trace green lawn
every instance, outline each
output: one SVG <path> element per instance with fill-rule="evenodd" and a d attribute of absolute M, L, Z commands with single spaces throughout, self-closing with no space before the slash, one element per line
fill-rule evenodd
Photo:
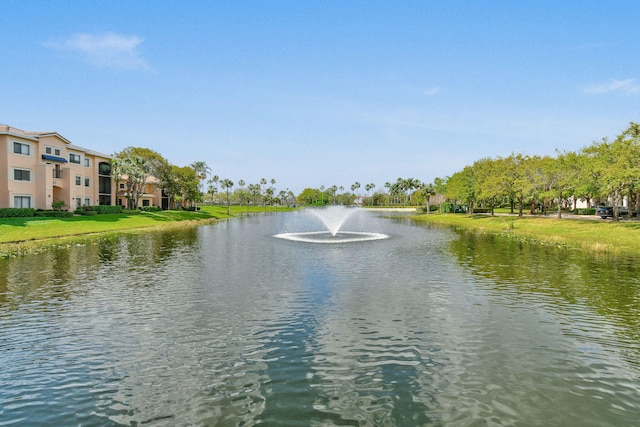
<path fill-rule="evenodd" d="M 0 257 L 23 253 L 33 252 L 40 248 L 53 246 L 57 243 L 67 242 L 71 239 L 99 233 L 121 232 L 154 228 L 188 225 L 214 221 L 218 219 L 241 216 L 248 213 L 265 211 L 263 207 L 232 207 L 228 216 L 226 206 L 209 206 L 202 208 L 199 212 L 177 211 L 145 212 L 137 214 L 110 214 L 91 216 L 76 216 L 68 218 L 49 218 L 43 217 L 21 218 L 0 218 Z M 285 208 L 274 208 L 274 210 L 288 210 Z M 273 210 L 268 208 L 267 213 Z"/>
<path fill-rule="evenodd" d="M 552 215 L 544 217 L 529 217 L 476 215 L 431 213 L 415 216 L 416 220 L 444 226 L 456 227 L 511 237 L 540 244 L 561 246 L 588 251 L 600 254 L 624 254 L 640 256 L 640 222 L 635 220 L 615 222 L 611 221 L 567 218 L 559 219 Z"/>

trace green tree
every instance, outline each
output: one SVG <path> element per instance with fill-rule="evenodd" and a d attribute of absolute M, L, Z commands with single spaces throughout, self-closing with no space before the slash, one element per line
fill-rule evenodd
<path fill-rule="evenodd" d="M 365 189 L 367 193 L 367 199 L 369 199 L 369 192 L 376 187 L 374 183 L 369 183 L 365 185 Z M 373 206 L 373 200 L 371 200 L 371 206 Z"/>
<path fill-rule="evenodd" d="M 137 147 L 128 147 L 115 154 L 111 161 L 113 178 L 117 181 L 125 180 L 125 192 L 128 209 L 136 209 L 143 194 L 144 194 L 146 185 L 157 185 L 164 187 L 169 177 L 170 169 L 169 163 L 158 153 L 150 149 Z M 155 182 L 152 182 L 151 177 L 155 177 Z"/>
<path fill-rule="evenodd" d="M 195 204 L 199 200 L 201 195 L 199 187 L 200 183 L 200 180 L 194 169 L 190 166 L 181 167 L 175 166 L 171 166 L 171 179 L 167 184 L 165 188 L 165 193 L 171 198 L 181 200 L 184 206 Z"/>
<path fill-rule="evenodd" d="M 435 187 L 432 183 L 425 183 L 421 186 L 420 190 L 423 196 L 425 197 L 427 214 L 430 214 L 430 198 L 436 194 Z"/>
<path fill-rule="evenodd" d="M 227 215 L 230 215 L 230 195 L 231 189 L 234 185 L 234 182 L 229 179 L 223 179 L 220 183 L 221 187 L 225 190 L 226 196 Z"/>
<path fill-rule="evenodd" d="M 354 192 L 355 195 L 358 196 L 356 192 L 361 186 L 360 182 L 358 182 L 356 181 L 355 183 L 351 185 L 351 189 L 353 193 Z"/>
<path fill-rule="evenodd" d="M 638 191 L 640 184 L 640 124 L 631 122 L 629 127 L 618 136 L 611 144 L 605 139 L 599 143 L 595 143 L 586 149 L 587 153 L 593 154 L 594 166 L 598 171 L 602 185 L 603 192 L 612 197 L 613 201 L 613 221 L 619 221 L 619 208 L 622 204 L 624 195 L 629 195 Z"/>
<path fill-rule="evenodd" d="M 311 205 L 315 204 L 318 198 L 318 190 L 311 188 L 305 188 L 297 197 L 297 199 L 300 204 L 304 204 Z"/>
<path fill-rule="evenodd" d="M 579 172 L 575 167 L 574 163 L 575 159 L 575 153 L 562 153 L 555 158 L 547 157 L 539 159 L 544 178 L 544 187 L 545 191 L 557 204 L 557 215 L 558 219 L 562 218 L 562 208 L 563 202 L 574 194 L 576 182 L 575 178 Z"/>
<path fill-rule="evenodd" d="M 202 161 L 196 161 L 191 164 L 191 166 L 194 170 L 202 188 L 200 189 L 201 198 L 198 198 L 199 200 L 196 200 L 196 209 L 197 207 L 197 202 L 204 199 L 204 184 L 206 180 L 208 174 L 211 173 L 211 169 L 206 162 Z"/>
<path fill-rule="evenodd" d="M 495 207 L 498 202 L 504 195 L 504 189 L 502 183 L 502 172 L 499 168 L 502 163 L 493 159 L 485 158 L 474 163 L 474 169 L 476 173 L 476 192 L 478 199 L 486 202 L 489 206 L 491 215 L 493 216 Z"/>
<path fill-rule="evenodd" d="M 472 214 L 476 198 L 476 193 L 475 174 L 472 166 L 466 166 L 463 170 L 455 173 L 448 179 L 446 189 L 445 196 L 455 204 L 459 201 L 466 203 L 468 206 L 470 214 L 471 212 Z"/>

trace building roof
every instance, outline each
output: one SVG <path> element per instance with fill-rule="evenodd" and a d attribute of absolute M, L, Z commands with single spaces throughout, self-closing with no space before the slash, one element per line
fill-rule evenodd
<path fill-rule="evenodd" d="M 38 138 L 20 129 L 16 128 L 6 125 L 0 124 L 0 134 L 12 135 L 15 136 L 36 141 L 38 140 Z"/>
<path fill-rule="evenodd" d="M 49 131 L 45 132 L 24 132 L 29 135 L 33 135 L 39 138 L 42 137 L 53 136 L 57 137 L 62 140 L 67 144 L 71 145 L 71 142 L 58 133 L 56 132 L 52 132 Z"/>
<path fill-rule="evenodd" d="M 50 131 L 27 131 L 6 125 L 0 123 L 0 134 L 7 134 L 29 139 L 33 141 L 38 141 L 42 137 L 53 136 L 57 137 L 66 143 L 69 149 L 80 151 L 86 154 L 92 155 L 109 159 L 113 158 L 113 156 L 88 149 L 75 145 L 58 133 Z"/>
<path fill-rule="evenodd" d="M 71 144 L 66 148 L 83 152 L 86 154 L 102 157 L 110 159 L 114 157 L 114 156 L 102 153 L 88 149 L 72 144 Z"/>

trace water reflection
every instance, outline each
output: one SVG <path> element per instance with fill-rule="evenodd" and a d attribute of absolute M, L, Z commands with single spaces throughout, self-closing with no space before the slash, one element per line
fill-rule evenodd
<path fill-rule="evenodd" d="M 0 262 L 0 424 L 47 425 L 367 425 L 632 425 L 640 416 L 640 392 L 638 378 L 638 310 L 637 267 L 628 262 L 607 263 L 559 250 L 522 245 L 513 242 L 416 226 L 407 221 L 360 217 L 349 229 L 372 230 L 390 235 L 390 239 L 353 244 L 315 245 L 276 239 L 272 235 L 301 225 L 295 214 L 254 216 L 203 227 L 100 239 L 91 244 Z"/>
<path fill-rule="evenodd" d="M 580 314 L 582 328 L 588 329 L 599 337 L 594 338 L 596 342 L 618 340 L 621 356 L 629 363 L 638 364 L 640 359 L 640 268 L 636 259 L 620 257 L 607 258 L 586 256 L 579 253 L 556 248 L 528 244 L 498 237 L 458 231 L 459 238 L 451 241 L 450 248 L 460 262 L 475 275 L 487 279 L 480 282 L 497 291 L 508 291 L 501 294 L 540 305 L 553 312 L 563 312 L 570 310 Z M 567 334 L 573 334 L 568 327 Z"/>

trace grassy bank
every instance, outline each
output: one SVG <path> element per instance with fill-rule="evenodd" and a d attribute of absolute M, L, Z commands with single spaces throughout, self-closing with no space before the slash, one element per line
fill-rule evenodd
<path fill-rule="evenodd" d="M 624 255 L 640 256 L 640 222 L 634 221 L 624 221 L 618 222 L 569 218 L 559 219 L 552 217 L 532 217 L 500 216 L 453 214 L 436 214 L 414 216 L 415 220 L 443 226 L 463 228 L 483 233 L 489 233 L 545 245 L 561 246 L 601 254 Z"/>
<path fill-rule="evenodd" d="M 176 211 L 147 212 L 135 214 L 111 214 L 92 216 L 76 216 L 68 218 L 53 218 L 42 217 L 20 218 L 6 218 L 0 219 L 0 257 L 6 257 L 23 254 L 33 253 L 46 248 L 62 246 L 85 240 L 91 235 L 118 232 L 137 232 L 151 229 L 202 224 L 230 217 L 237 217 L 253 212 L 264 212 L 264 208 L 231 207 L 230 215 L 227 215 L 227 208 L 222 206 L 203 207 L 199 212 Z"/>

